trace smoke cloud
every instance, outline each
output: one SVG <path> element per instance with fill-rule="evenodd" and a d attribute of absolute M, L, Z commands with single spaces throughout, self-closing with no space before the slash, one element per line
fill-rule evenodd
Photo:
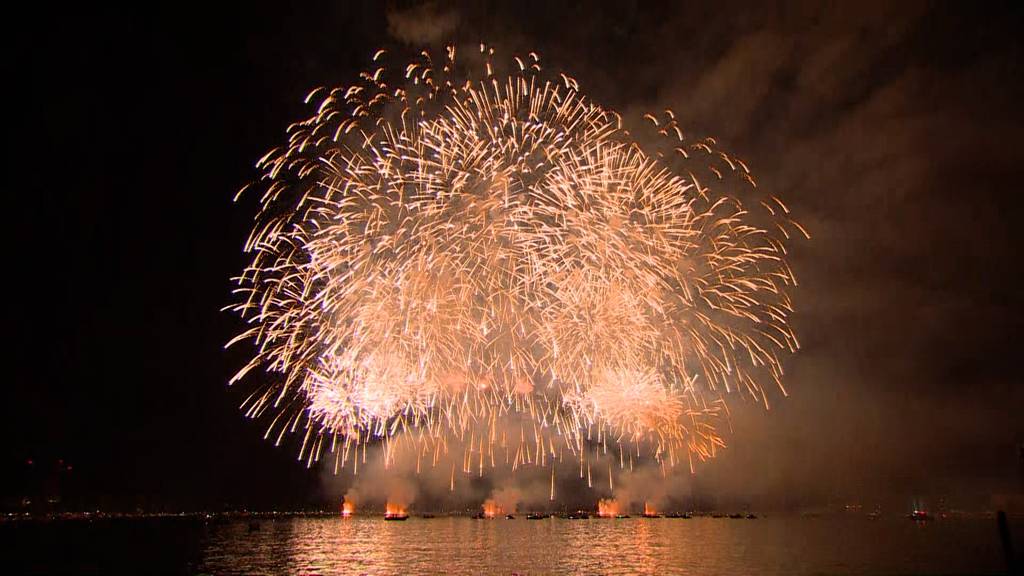
<path fill-rule="evenodd" d="M 437 2 L 428 2 L 404 9 L 392 9 L 387 13 L 388 33 L 393 37 L 405 43 L 412 44 L 430 44 L 442 41 L 454 31 L 459 22 L 459 14 L 452 8 L 442 8 Z"/>

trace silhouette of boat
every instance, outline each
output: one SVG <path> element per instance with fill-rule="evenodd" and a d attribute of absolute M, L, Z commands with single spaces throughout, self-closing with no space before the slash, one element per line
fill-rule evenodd
<path fill-rule="evenodd" d="M 747 513 L 745 517 L 747 519 L 756 519 L 759 518 L 755 515 L 751 513 Z"/>
<path fill-rule="evenodd" d="M 728 514 L 728 518 L 733 519 L 742 519 L 744 516 L 738 513 Z"/>
<path fill-rule="evenodd" d="M 534 513 L 529 513 L 526 518 L 529 520 L 537 520 L 544 519 L 548 517 L 546 514 Z"/>
<path fill-rule="evenodd" d="M 619 514 L 615 515 L 616 520 L 617 519 L 625 519 L 630 518 L 630 515 L 626 514 Z"/>
<path fill-rule="evenodd" d="M 506 519 L 513 520 L 515 519 L 515 516 L 512 514 L 507 514 L 505 517 Z"/>
<path fill-rule="evenodd" d="M 389 521 L 404 521 L 409 518 L 408 514 L 404 513 L 399 513 L 388 513 L 384 515 L 384 520 Z"/>
<path fill-rule="evenodd" d="M 432 519 L 436 517 L 434 514 L 428 513 L 423 513 L 425 514 L 421 514 L 421 518 L 426 519 Z"/>

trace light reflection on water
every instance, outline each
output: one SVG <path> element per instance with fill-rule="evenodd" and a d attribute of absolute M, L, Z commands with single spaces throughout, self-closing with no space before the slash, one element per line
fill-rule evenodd
<path fill-rule="evenodd" d="M 784 517 L 741 520 L 703 518 L 683 519 L 472 520 L 467 518 L 410 519 L 404 522 L 386 522 L 380 517 L 300 518 L 262 521 L 260 531 L 249 532 L 246 521 L 211 527 L 204 545 L 201 570 L 217 574 L 636 574 L 914 574 L 998 573 L 1002 568 L 1001 551 L 993 520 L 948 520 L 920 526 L 899 517 L 874 521 L 861 518 L 810 518 Z"/>

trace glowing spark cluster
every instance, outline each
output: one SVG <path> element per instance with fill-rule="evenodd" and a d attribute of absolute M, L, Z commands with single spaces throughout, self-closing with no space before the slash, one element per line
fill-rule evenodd
<path fill-rule="evenodd" d="M 245 248 L 252 261 L 237 279 L 239 302 L 231 307 L 251 324 L 235 341 L 252 340 L 256 352 L 232 383 L 258 367 L 269 373 L 242 406 L 251 418 L 268 414 L 268 435 L 279 441 L 287 431 L 304 431 L 300 457 L 311 463 L 331 452 L 336 464 L 359 466 L 358 449 L 369 441 L 408 445 L 410 452 L 436 463 L 458 441 L 463 470 L 495 464 L 495 445 L 504 448 L 507 465 L 544 464 L 568 451 L 584 461 L 590 445 L 617 445 L 620 466 L 632 445 L 669 464 L 709 457 L 724 444 L 715 428 L 725 410 L 725 394 L 735 390 L 767 403 L 763 383 L 782 387 L 780 356 L 799 347 L 788 322 L 793 276 L 785 260 L 785 242 L 798 227 L 781 201 L 771 195 L 745 204 L 757 187 L 744 162 L 716 149 L 713 139 L 689 142 L 670 111 L 646 117 L 644 139 L 625 129 L 622 117 L 586 99 L 575 80 L 563 74 L 546 79 L 535 54 L 513 58 L 506 74 L 486 45 L 457 60 L 454 46 L 439 56 L 425 52 L 402 69 L 387 68 L 379 51 L 371 71 L 352 87 L 314 90 L 306 101 L 320 101 L 314 115 L 289 127 L 289 142 L 260 159 L 261 178 L 251 187 L 260 194 L 261 209 Z"/>

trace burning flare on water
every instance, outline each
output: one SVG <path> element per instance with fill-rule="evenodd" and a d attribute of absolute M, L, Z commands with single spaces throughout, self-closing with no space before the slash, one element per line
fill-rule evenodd
<path fill-rule="evenodd" d="M 385 518 L 395 518 L 406 517 L 407 515 L 405 507 L 397 504 L 390 502 L 390 501 L 386 503 L 385 512 Z"/>
<path fill-rule="evenodd" d="M 492 499 L 487 499 L 482 506 L 482 513 L 485 518 L 494 518 L 505 513 L 503 509 L 497 505 L 497 503 Z"/>
<path fill-rule="evenodd" d="M 597 512 L 597 516 L 603 518 L 613 518 L 621 514 L 621 510 L 619 502 L 615 499 L 608 498 L 610 499 L 601 499 L 598 501 Z"/>
<path fill-rule="evenodd" d="M 658 517 L 660 516 L 655 507 L 649 502 L 645 501 L 644 506 L 643 516 L 649 518 Z"/>
<path fill-rule="evenodd" d="M 355 503 L 350 501 L 346 500 L 342 504 L 341 511 L 341 515 L 346 518 L 350 517 L 354 514 L 355 510 Z"/>

